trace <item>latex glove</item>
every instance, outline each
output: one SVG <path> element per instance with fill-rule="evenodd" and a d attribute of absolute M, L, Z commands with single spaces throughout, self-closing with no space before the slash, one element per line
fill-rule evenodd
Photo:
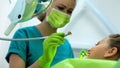
<path fill-rule="evenodd" d="M 57 48 L 59 45 L 64 43 L 64 38 L 65 34 L 63 33 L 53 33 L 53 34 L 49 36 L 49 37 L 44 40 L 43 45 L 43 55 L 39 58 L 38 62 L 40 66 L 40 67 L 45 68 L 49 68 L 50 65 L 56 53 L 57 49 Z"/>

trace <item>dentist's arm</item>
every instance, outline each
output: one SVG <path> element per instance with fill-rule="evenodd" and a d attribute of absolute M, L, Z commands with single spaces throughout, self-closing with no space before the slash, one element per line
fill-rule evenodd
<path fill-rule="evenodd" d="M 34 64 L 29 67 L 30 68 L 49 68 L 52 61 L 56 53 L 57 49 L 57 48 L 59 45 L 64 43 L 64 38 L 65 34 L 63 33 L 53 33 L 53 34 L 49 36 L 49 37 L 44 40 L 43 45 L 43 54 Z"/>
<path fill-rule="evenodd" d="M 37 61 L 27 68 L 49 68 L 51 63 L 52 63 L 52 61 L 56 53 L 57 49 L 57 48 L 60 44 L 64 43 L 64 35 L 65 37 L 64 33 L 53 33 L 53 34 L 49 36 L 49 37 L 44 40 L 43 45 L 43 55 L 41 56 L 40 57 Z M 26 68 L 25 65 L 26 65 L 23 59 L 22 59 L 16 54 L 11 54 L 10 59 L 10 63 L 9 61 L 10 65 L 9 68 Z"/>
<path fill-rule="evenodd" d="M 17 54 L 11 54 L 10 57 L 9 64 L 9 68 L 25 68 L 25 64 L 24 60 L 20 58 Z"/>

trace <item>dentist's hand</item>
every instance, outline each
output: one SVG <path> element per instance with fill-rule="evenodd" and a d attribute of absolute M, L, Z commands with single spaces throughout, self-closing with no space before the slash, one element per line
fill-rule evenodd
<path fill-rule="evenodd" d="M 63 33 L 53 33 L 53 34 L 49 36 L 49 37 L 44 40 L 43 45 L 43 55 L 39 58 L 38 62 L 39 62 L 40 67 L 45 68 L 49 68 L 50 65 L 56 53 L 58 45 L 59 47 L 61 43 L 62 44 L 63 44 L 65 39 L 64 40 L 65 34 Z"/>

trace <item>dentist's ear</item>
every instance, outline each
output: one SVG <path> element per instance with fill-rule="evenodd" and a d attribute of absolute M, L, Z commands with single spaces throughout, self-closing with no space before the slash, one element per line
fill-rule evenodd
<path fill-rule="evenodd" d="M 113 56 L 117 55 L 118 49 L 115 47 L 111 47 L 113 48 L 108 49 L 104 55 L 105 58 L 109 57 L 113 57 Z"/>

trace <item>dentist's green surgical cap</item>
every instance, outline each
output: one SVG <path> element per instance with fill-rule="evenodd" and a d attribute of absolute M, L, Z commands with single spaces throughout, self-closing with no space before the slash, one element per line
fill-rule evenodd
<path fill-rule="evenodd" d="M 67 59 L 59 63 L 58 63 L 51 68 L 114 68 L 114 67 L 116 63 L 116 61 L 104 60 L 88 59 L 83 59 L 76 58 L 72 59 Z"/>

